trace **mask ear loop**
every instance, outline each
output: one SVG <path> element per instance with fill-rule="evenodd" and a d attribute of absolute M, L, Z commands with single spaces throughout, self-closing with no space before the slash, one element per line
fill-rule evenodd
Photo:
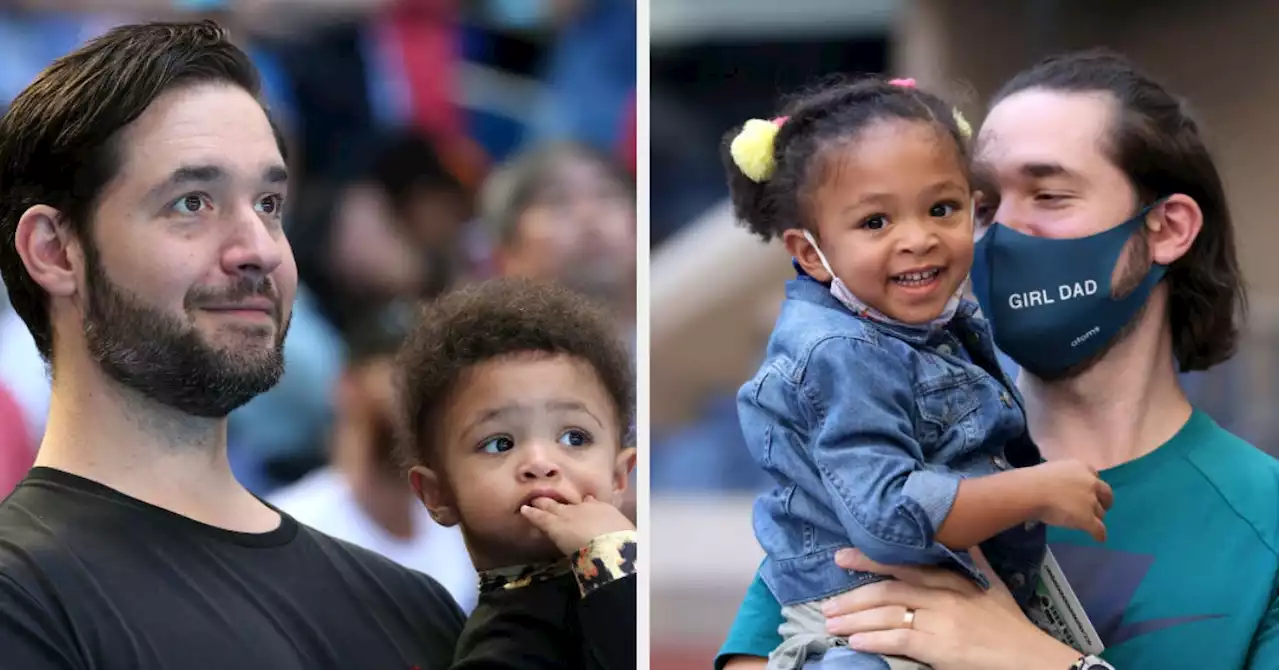
<path fill-rule="evenodd" d="M 823 267 L 831 276 L 834 281 L 835 276 L 836 276 L 820 248 L 809 230 L 803 230 L 803 234 L 806 240 L 809 242 L 816 252 Z"/>

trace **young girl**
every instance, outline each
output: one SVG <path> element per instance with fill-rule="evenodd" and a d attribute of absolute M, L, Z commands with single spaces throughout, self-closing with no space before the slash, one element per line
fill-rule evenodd
<path fill-rule="evenodd" d="M 739 416 L 752 456 L 776 479 L 777 487 L 759 498 L 754 509 L 754 530 L 767 554 L 760 575 L 783 606 L 782 645 L 770 655 L 769 668 L 917 668 L 916 662 L 859 653 L 824 632 L 823 601 L 884 577 L 840 569 L 833 560 L 836 550 L 853 545 L 875 561 L 888 564 L 936 564 L 953 567 L 984 587 L 989 585 L 967 550 L 977 545 L 1024 608 L 1034 591 L 1044 551 L 1044 522 L 1079 529 L 1101 540 L 1111 491 L 1087 465 L 1066 461 L 1043 463 L 1027 433 L 1020 395 L 998 366 L 990 328 L 961 292 L 973 258 L 972 194 L 966 169 L 970 127 L 955 109 L 906 80 L 864 80 L 827 86 L 795 102 L 777 120 L 752 120 L 727 137 L 723 148 L 736 215 L 765 241 L 782 238 L 801 275 L 791 282 L 761 369 L 738 393 Z M 914 626 L 915 613 L 907 609 L 899 626 Z"/>

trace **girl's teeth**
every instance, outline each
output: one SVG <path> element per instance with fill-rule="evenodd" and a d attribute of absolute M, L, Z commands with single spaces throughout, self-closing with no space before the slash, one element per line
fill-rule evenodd
<path fill-rule="evenodd" d="M 915 272 L 902 274 L 895 277 L 896 281 L 908 283 L 916 283 L 930 280 L 938 274 L 939 270 L 935 269 L 923 272 Z"/>

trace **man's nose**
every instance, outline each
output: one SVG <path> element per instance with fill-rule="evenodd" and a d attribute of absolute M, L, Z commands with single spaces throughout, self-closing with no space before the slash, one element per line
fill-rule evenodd
<path fill-rule="evenodd" d="M 230 275 L 264 277 L 268 276 L 280 266 L 284 259 L 283 240 L 278 228 L 274 228 L 263 221 L 251 207 L 244 211 L 237 212 L 232 220 L 227 222 L 231 229 L 231 236 L 222 257 L 223 269 Z"/>

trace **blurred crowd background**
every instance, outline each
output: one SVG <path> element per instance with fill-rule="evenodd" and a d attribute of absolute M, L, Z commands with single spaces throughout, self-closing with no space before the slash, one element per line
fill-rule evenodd
<path fill-rule="evenodd" d="M 476 579 L 458 530 L 438 527 L 412 497 L 392 459 L 391 360 L 417 303 L 465 282 L 504 274 L 558 280 L 616 310 L 620 338 L 635 341 L 635 160 L 636 11 L 634 0 L 10 0 L 0 3 L 0 110 L 53 60 L 116 24 L 143 20 L 212 17 L 228 27 L 262 70 L 268 104 L 290 143 L 291 179 L 287 231 L 299 265 L 301 284 L 286 345 L 286 373 L 278 387 L 230 415 L 229 454 L 241 482 L 306 523 L 433 575 L 468 609 L 475 604 Z M 0 498 L 29 468 L 43 431 L 50 393 L 48 376 L 24 323 L 0 300 Z"/>
<path fill-rule="evenodd" d="M 779 97 L 830 73 L 874 73 L 915 78 L 920 86 L 949 96 L 977 126 L 987 98 L 1015 73 L 1052 53 L 1101 45 L 1123 52 L 1187 100 L 1202 123 L 1226 185 L 1235 221 L 1238 251 L 1250 288 L 1251 311 L 1239 355 L 1211 372 L 1187 375 L 1183 381 L 1194 403 L 1230 430 L 1274 455 L 1277 448 L 1277 218 L 1275 205 L 1277 176 L 1277 4 L 1271 0 L 1126 0 L 788 0 L 651 0 L 651 368 L 651 506 L 652 552 L 651 630 L 653 667 L 675 670 L 708 668 L 762 555 L 750 526 L 751 500 L 770 483 L 749 457 L 737 421 L 733 394 L 756 370 L 783 295 L 783 281 L 795 275 L 781 246 L 765 246 L 734 223 L 716 147 L 725 131 L 751 117 L 773 117 Z"/>

